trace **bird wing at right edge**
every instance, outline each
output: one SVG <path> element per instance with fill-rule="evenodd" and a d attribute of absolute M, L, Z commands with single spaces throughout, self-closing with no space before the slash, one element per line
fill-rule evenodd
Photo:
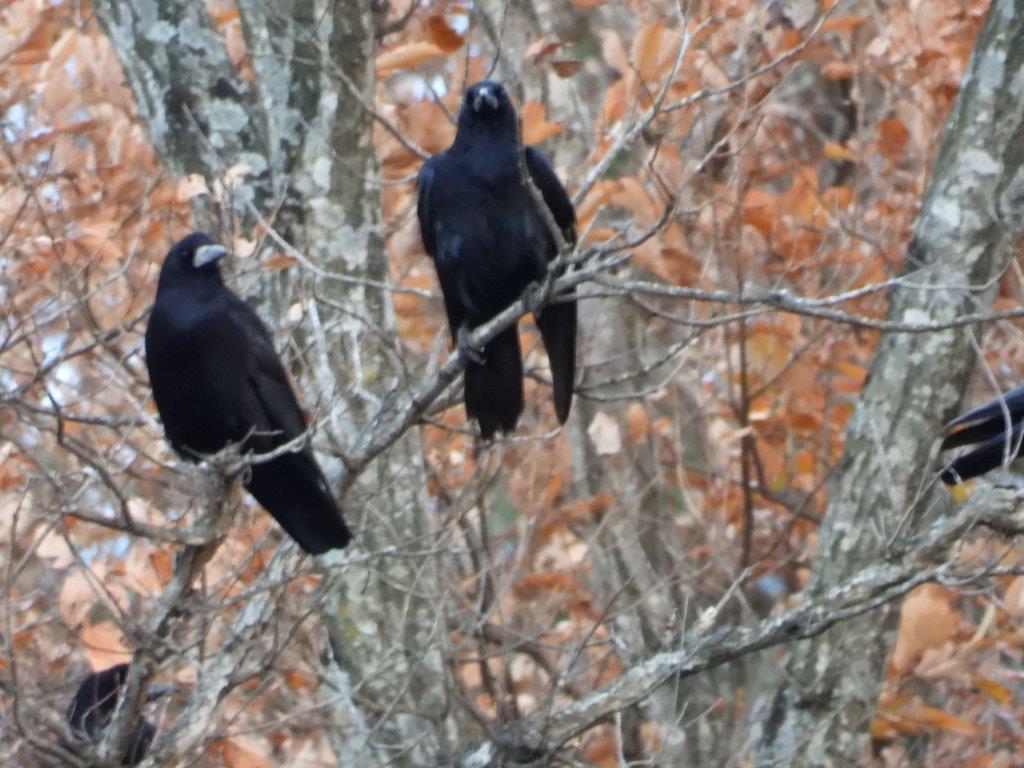
<path fill-rule="evenodd" d="M 575 367 L 577 332 L 577 303 L 564 300 L 550 304 L 535 316 L 547 354 L 552 373 L 553 392 L 556 415 L 561 423 L 565 423 L 571 407 L 575 378 Z M 532 147 L 528 147 L 525 152 L 527 168 L 567 243 L 573 245 L 576 241 L 574 207 L 564 187 L 542 153 Z M 557 256 L 557 250 L 547 258 L 552 259 Z"/>
<path fill-rule="evenodd" d="M 243 399 L 245 409 L 258 408 L 259 412 L 243 414 L 247 422 L 280 434 L 286 441 L 295 438 L 306 429 L 306 421 L 281 360 L 264 325 L 254 311 L 240 299 L 233 296 L 229 304 L 229 316 L 244 336 L 244 342 L 249 352 L 247 364 L 246 379 L 252 389 L 251 394 L 256 402 L 247 397 Z"/>

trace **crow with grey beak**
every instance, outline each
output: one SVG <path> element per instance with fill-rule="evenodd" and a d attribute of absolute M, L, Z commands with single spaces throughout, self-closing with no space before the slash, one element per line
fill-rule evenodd
<path fill-rule="evenodd" d="M 478 351 L 467 344 L 467 335 L 517 301 L 530 286 L 547 278 L 550 263 L 558 254 L 558 244 L 521 173 L 521 160 L 566 242 L 575 243 L 575 213 L 571 200 L 543 154 L 533 147 L 520 147 L 516 111 L 503 85 L 483 80 L 470 87 L 463 98 L 455 140 L 449 149 L 429 159 L 419 173 L 417 210 L 423 244 L 435 263 L 452 336 L 465 355 L 464 394 L 467 416 L 476 421 L 483 439 L 514 430 L 523 409 L 523 368 L 517 325 L 507 328 Z M 550 362 L 556 417 L 564 424 L 570 411 L 575 375 L 577 304 L 563 295 L 557 303 L 549 303 L 533 313 Z"/>
<path fill-rule="evenodd" d="M 254 311 L 224 285 L 217 262 L 229 252 L 206 235 L 195 232 L 172 246 L 162 266 L 154 304 L 145 335 L 146 358 L 154 399 L 171 446 L 184 459 L 194 462 L 234 444 L 244 453 L 265 454 L 292 442 L 295 448 L 247 467 L 244 486 L 306 552 L 313 554 L 346 547 L 352 535 L 310 447 L 301 440 L 306 431 L 306 421 L 269 333 Z"/>

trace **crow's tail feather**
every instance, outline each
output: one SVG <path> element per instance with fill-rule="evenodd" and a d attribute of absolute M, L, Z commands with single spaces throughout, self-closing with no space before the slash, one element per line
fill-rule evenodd
<path fill-rule="evenodd" d="M 1024 387 L 1018 387 L 983 405 L 973 409 L 950 422 L 944 428 L 947 434 L 942 443 L 942 450 L 975 443 L 996 437 L 1007 429 L 1007 421 L 1014 425 L 1024 420 Z"/>
<path fill-rule="evenodd" d="M 485 347 L 483 353 L 484 361 L 483 365 L 470 361 L 466 363 L 464 381 L 465 405 L 468 417 L 478 422 L 482 437 L 486 440 L 492 439 L 497 431 L 510 432 L 514 429 L 524 408 L 523 389 L 523 368 L 517 327 L 513 325 L 491 340 Z"/>
<path fill-rule="evenodd" d="M 1008 452 L 1011 460 L 1021 454 L 1021 442 L 1024 423 L 1017 422 L 1009 435 L 1004 431 L 973 449 L 957 457 L 941 472 L 941 479 L 949 486 L 964 480 L 968 480 L 986 473 L 1003 465 Z"/>
<path fill-rule="evenodd" d="M 577 329 L 577 302 L 568 302 L 548 305 L 535 317 L 547 353 L 552 374 L 554 404 L 557 417 L 561 423 L 565 423 L 570 411 L 574 389 Z"/>
<path fill-rule="evenodd" d="M 305 552 L 316 555 L 332 549 L 343 549 L 352 538 L 352 533 L 344 521 L 340 507 L 330 490 L 323 473 L 308 449 L 300 452 L 284 454 L 267 462 L 253 465 L 246 487 L 261 505 L 273 516 Z"/>

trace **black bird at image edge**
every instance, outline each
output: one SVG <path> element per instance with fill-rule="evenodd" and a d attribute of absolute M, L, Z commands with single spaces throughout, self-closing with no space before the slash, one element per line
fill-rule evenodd
<path fill-rule="evenodd" d="M 301 436 L 307 431 L 304 416 L 268 331 L 254 311 L 225 285 L 217 263 L 228 251 L 203 233 L 193 233 L 173 245 L 165 258 L 145 336 L 146 358 L 154 398 L 170 445 L 185 460 L 196 462 L 235 443 L 245 453 L 265 454 Z M 308 444 L 248 467 L 244 486 L 307 553 L 316 554 L 345 547 L 353 536 Z"/>
<path fill-rule="evenodd" d="M 941 479 L 949 486 L 981 475 L 1002 466 L 1006 459 L 1012 460 L 1020 456 L 1022 439 L 1024 435 L 1024 386 L 1020 386 L 948 423 L 945 428 L 946 434 L 940 448 L 946 450 L 966 446 L 973 446 L 970 450 L 956 457 L 941 471 Z"/>
<path fill-rule="evenodd" d="M 129 664 L 122 663 L 101 671 L 91 673 L 83 679 L 69 705 L 66 716 L 68 724 L 76 740 L 93 743 L 99 741 L 108 725 L 119 700 L 129 672 Z M 156 735 L 156 727 L 143 717 L 133 728 L 129 735 L 125 750 L 120 762 L 121 766 L 135 766 L 145 758 Z M 151 684 L 147 690 L 146 701 L 152 701 L 173 691 L 172 687 L 160 684 Z M 77 753 L 74 745 L 64 743 L 64 747 L 70 752 Z"/>
<path fill-rule="evenodd" d="M 558 255 L 558 244 L 521 175 L 520 158 L 567 243 L 576 243 L 575 214 L 572 202 L 544 155 L 534 147 L 520 147 L 516 111 L 502 84 L 485 80 L 473 84 L 464 95 L 453 145 L 426 161 L 419 174 L 417 211 L 423 243 L 437 270 L 453 341 L 465 352 L 464 395 L 467 416 L 477 422 L 483 439 L 514 429 L 524 408 L 522 356 L 516 324 L 506 329 L 477 352 L 464 343 L 465 335 L 490 320 L 521 297 L 527 287 L 546 278 L 549 263 Z M 564 424 L 571 408 L 575 374 L 577 303 L 564 297 L 534 314 L 550 362 L 556 417 Z"/>

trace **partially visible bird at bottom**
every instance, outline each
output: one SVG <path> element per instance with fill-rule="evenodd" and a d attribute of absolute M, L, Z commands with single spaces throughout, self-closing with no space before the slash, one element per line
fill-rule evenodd
<path fill-rule="evenodd" d="M 129 664 L 122 663 L 101 671 L 91 673 L 83 679 L 67 710 L 66 719 L 77 741 L 96 744 L 101 740 L 116 708 L 128 676 Z M 146 756 L 157 732 L 156 726 L 142 717 L 131 730 L 120 765 L 125 766 L 137 766 Z M 152 683 L 147 690 L 146 702 L 153 701 L 172 692 L 174 687 Z M 79 752 L 75 745 L 64 743 L 63 747 L 73 753 Z"/>
<path fill-rule="evenodd" d="M 549 263 L 558 256 L 558 244 L 522 173 L 523 167 L 564 240 L 571 245 L 576 241 L 574 208 L 568 194 L 543 154 L 534 147 L 520 147 L 516 111 L 502 84 L 484 80 L 471 85 L 464 97 L 452 146 L 425 162 L 419 174 L 417 211 L 423 243 L 436 268 L 453 339 L 465 354 L 464 395 L 467 417 L 476 421 L 484 440 L 514 429 L 524 408 L 522 355 L 515 323 L 476 351 L 466 344 L 466 335 L 497 315 L 521 297 L 529 287 L 548 277 Z M 577 305 L 570 292 L 533 313 L 550 363 L 556 417 L 564 424 L 568 417 L 573 396 L 577 333 Z"/>
<path fill-rule="evenodd" d="M 229 251 L 203 233 L 193 233 L 172 246 L 161 269 L 155 300 L 145 335 L 146 358 L 154 399 L 171 446 L 185 460 L 196 462 L 231 445 L 238 445 L 243 453 L 265 454 L 303 436 L 306 431 L 305 419 L 269 332 L 254 311 L 225 285 L 217 264 Z M 314 555 L 345 547 L 353 536 L 308 444 L 248 467 L 244 486 L 306 552 Z"/>
<path fill-rule="evenodd" d="M 1024 434 L 1024 386 L 1021 386 L 949 422 L 944 429 L 946 433 L 941 445 L 942 451 L 967 446 L 973 446 L 969 450 L 956 457 L 943 468 L 940 477 L 946 485 L 954 486 L 986 473 L 1012 461 L 1020 456 Z"/>

